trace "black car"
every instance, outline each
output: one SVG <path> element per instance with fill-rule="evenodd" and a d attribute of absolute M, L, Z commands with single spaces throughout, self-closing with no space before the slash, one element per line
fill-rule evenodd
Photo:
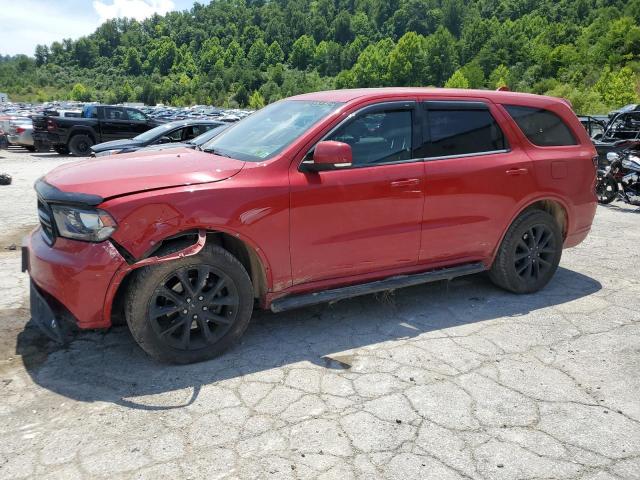
<path fill-rule="evenodd" d="M 71 153 L 77 156 L 85 156 L 89 154 L 93 145 L 101 142 L 126 138 L 145 132 L 162 123 L 150 118 L 138 109 L 127 107 L 104 105 L 89 105 L 84 107 L 80 117 L 41 115 L 32 116 L 34 145 L 37 150 L 47 150 L 51 145 L 58 154 L 66 154 Z"/>
<path fill-rule="evenodd" d="M 229 123 L 225 123 L 212 129 L 195 138 L 186 142 L 170 143 L 157 144 L 148 146 L 140 149 L 137 151 L 158 151 L 173 148 L 185 148 L 198 149 L 207 142 L 212 139 L 231 126 Z"/>
<path fill-rule="evenodd" d="M 223 125 L 223 122 L 209 120 L 197 119 L 175 121 L 163 124 L 145 132 L 131 139 L 123 140 L 116 140 L 95 145 L 91 147 L 92 156 L 102 156 L 120 153 L 129 153 L 151 145 L 168 144 L 175 144 L 189 141 L 212 129 Z"/>
<path fill-rule="evenodd" d="M 578 118 L 589 135 L 592 138 L 599 134 L 603 133 L 606 127 L 607 122 L 600 120 L 593 116 L 579 116 Z"/>

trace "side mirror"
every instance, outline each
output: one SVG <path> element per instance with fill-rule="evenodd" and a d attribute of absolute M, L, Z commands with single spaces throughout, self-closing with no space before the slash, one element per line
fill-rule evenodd
<path fill-rule="evenodd" d="M 164 136 L 160 138 L 157 143 L 160 144 L 171 143 L 172 141 L 172 139 L 171 138 L 167 136 Z"/>
<path fill-rule="evenodd" d="M 309 161 L 305 161 L 302 165 L 305 170 L 310 171 L 317 171 L 330 170 L 338 168 L 350 167 L 352 164 L 352 150 L 351 146 L 343 142 L 331 141 L 320 141 L 315 147 L 313 154 L 313 158 Z"/>

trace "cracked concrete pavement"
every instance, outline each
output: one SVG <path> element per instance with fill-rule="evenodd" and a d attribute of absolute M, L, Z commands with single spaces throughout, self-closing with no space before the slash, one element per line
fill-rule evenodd
<path fill-rule="evenodd" d="M 0 150 L 0 170 L 14 174 L 14 185 L 0 188 L 0 334 L 0 479 L 39 478 L 142 478 L 411 479 L 578 479 L 587 480 L 640 479 L 640 210 L 619 203 L 599 208 L 592 233 L 585 243 L 564 253 L 559 272 L 544 292 L 518 297 L 497 289 L 482 275 L 279 314 L 257 312 L 241 344 L 219 359 L 190 366 L 168 366 L 154 363 L 135 345 L 125 327 L 83 334 L 63 350 L 49 343 L 27 320 L 27 276 L 19 272 L 19 251 L 8 250 L 36 220 L 32 183 L 39 175 L 70 158 Z"/>

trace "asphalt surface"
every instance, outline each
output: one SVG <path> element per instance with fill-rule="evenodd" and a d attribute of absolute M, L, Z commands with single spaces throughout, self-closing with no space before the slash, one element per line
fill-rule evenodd
<path fill-rule="evenodd" d="M 520 297 L 496 289 L 481 275 L 279 314 L 257 313 L 241 344 L 219 359 L 191 366 L 168 366 L 154 363 L 135 345 L 125 327 L 83 334 L 64 349 L 51 344 L 28 322 L 27 277 L 19 272 L 21 236 L 36 223 L 32 182 L 69 157 L 0 150 L 0 171 L 14 175 L 14 184 L 0 189 L 0 478 L 132 478 L 407 479 L 640 479 L 640 210 L 619 203 L 599 208 L 592 233 L 584 244 L 564 252 L 560 270 L 544 292 Z"/>

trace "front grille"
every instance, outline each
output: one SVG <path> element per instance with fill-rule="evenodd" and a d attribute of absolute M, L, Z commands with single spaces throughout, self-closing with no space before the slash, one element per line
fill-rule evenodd
<path fill-rule="evenodd" d="M 43 236 L 45 241 L 48 245 L 53 245 L 56 237 L 55 232 L 55 226 L 52 211 L 50 207 L 46 202 L 39 198 L 37 206 L 38 210 L 38 215 L 42 229 Z"/>

